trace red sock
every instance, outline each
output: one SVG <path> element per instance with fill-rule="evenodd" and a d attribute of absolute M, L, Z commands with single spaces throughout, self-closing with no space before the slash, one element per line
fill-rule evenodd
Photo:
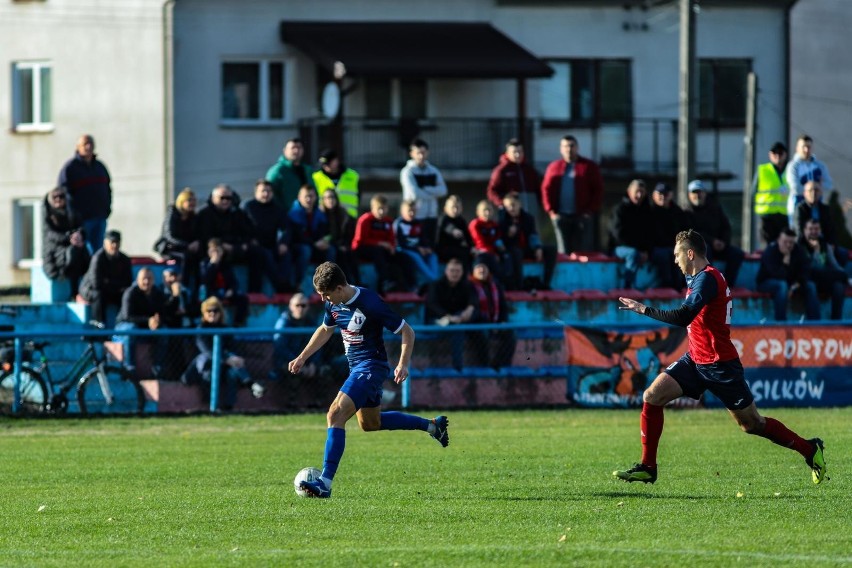
<path fill-rule="evenodd" d="M 643 405 L 640 421 L 642 452 L 641 463 L 651 467 L 656 467 L 656 457 L 659 440 L 662 434 L 664 421 L 663 406 L 652 405 L 646 402 Z"/>
<path fill-rule="evenodd" d="M 765 428 L 759 435 L 781 446 L 792 449 L 796 451 L 806 458 L 810 457 L 814 450 L 813 446 L 808 442 L 797 434 L 789 429 L 782 423 L 775 419 L 767 417 L 765 420 Z"/>

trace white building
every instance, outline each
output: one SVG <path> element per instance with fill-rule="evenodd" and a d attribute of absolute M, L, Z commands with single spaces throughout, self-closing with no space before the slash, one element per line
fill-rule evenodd
<path fill-rule="evenodd" d="M 362 187 L 392 188 L 405 157 L 404 143 L 416 133 L 432 144 L 432 159 L 450 181 L 482 187 L 507 138 L 521 135 L 540 166 L 557 157 L 557 139 L 570 132 L 580 139 L 581 153 L 601 162 L 606 180 L 619 192 L 625 178 L 640 175 L 653 179 L 675 175 L 678 104 L 678 4 L 630 0 L 433 0 L 429 2 L 318 0 L 310 3 L 276 0 L 100 0 L 77 5 L 69 0 L 8 2 L 0 7 L 2 57 L 13 71 L 0 77 L 0 116 L 12 127 L 1 134 L 3 162 L 0 168 L 0 218 L 7 221 L 10 246 L 0 248 L 0 286 L 27 280 L 17 267 L 29 255 L 27 206 L 51 188 L 61 164 L 72 154 L 75 138 L 84 131 L 94 134 L 99 154 L 113 175 L 114 203 L 110 225 L 125 232 L 124 248 L 132 254 L 148 254 L 159 232 L 165 203 L 184 185 L 205 197 L 216 183 L 229 183 L 244 196 L 279 156 L 285 138 L 303 136 L 313 161 L 321 147 L 335 143 L 335 131 L 322 116 L 319 100 L 337 61 L 345 64 L 342 149 L 347 163 L 362 173 Z M 794 0 L 703 0 L 697 19 L 697 50 L 700 78 L 700 126 L 697 151 L 698 173 L 724 191 L 742 191 L 745 75 L 757 72 L 762 92 L 758 116 L 757 149 L 765 148 L 788 133 L 788 11 Z M 49 67 L 47 110 L 40 115 L 21 108 L 21 84 L 39 86 L 23 69 Z M 374 23 L 403 22 L 419 25 L 400 41 L 391 34 L 378 43 Z M 467 46 L 452 54 L 442 53 L 441 46 L 455 41 Z M 328 28 L 308 28 L 310 22 L 336 25 Z M 518 116 L 524 120 L 525 132 L 518 131 Z"/>

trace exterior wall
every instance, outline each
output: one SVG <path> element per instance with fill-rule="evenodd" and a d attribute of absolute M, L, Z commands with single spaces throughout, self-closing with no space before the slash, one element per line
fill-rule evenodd
<path fill-rule="evenodd" d="M 278 25 L 283 20 L 357 21 L 361 20 L 488 21 L 531 52 L 543 58 L 628 58 L 632 59 L 634 116 L 678 118 L 678 6 L 670 4 L 644 12 L 626 11 L 621 7 L 498 7 L 489 0 L 462 2 L 439 0 L 427 3 L 399 3 L 382 0 L 365 3 L 329 0 L 318 4 L 257 0 L 250 11 L 235 12 L 229 0 L 180 0 L 175 7 L 176 63 L 176 187 L 191 185 L 206 195 L 215 183 L 225 181 L 247 195 L 253 182 L 278 158 L 283 141 L 296 133 L 295 120 L 318 116 L 314 64 L 309 58 L 279 40 Z M 702 8 L 697 24 L 697 56 L 751 58 L 761 83 L 763 102 L 759 110 L 758 148 L 767 147 L 785 132 L 784 118 L 776 110 L 784 108 L 784 10 L 779 8 Z M 285 56 L 293 69 L 288 89 L 290 123 L 283 127 L 230 128 L 219 125 L 220 62 L 238 56 Z M 428 82 L 428 110 L 431 117 L 515 117 L 515 81 L 453 81 L 436 79 Z M 721 190 L 742 190 L 742 128 L 725 131 L 718 138 L 699 135 L 698 162 L 706 161 L 718 145 L 721 170 L 732 172 L 736 178 L 719 183 Z M 557 156 L 557 142 L 564 130 L 538 130 L 534 160 L 542 165 Z M 345 102 L 348 116 L 363 116 L 363 95 L 357 89 Z M 528 117 L 538 116 L 537 81 L 528 81 Z M 648 31 L 624 31 L 624 22 L 648 23 Z M 636 140 L 637 160 L 650 151 L 642 140 Z M 595 151 L 586 144 L 583 149 L 594 157 Z M 586 134 L 577 132 L 582 146 Z"/>
<path fill-rule="evenodd" d="M 848 152 L 850 134 L 849 107 L 852 100 L 852 76 L 849 72 L 849 53 L 852 46 L 849 31 L 852 27 L 852 4 L 846 0 L 799 0 L 791 14 L 791 122 L 788 140 L 792 153 L 795 140 L 802 132 L 814 137 L 814 154 L 825 162 L 837 187 L 846 199 L 852 196 L 847 180 L 852 179 L 852 163 Z M 847 215 L 847 226 L 852 227 L 852 210 Z"/>
<path fill-rule="evenodd" d="M 4 227 L 0 255 L 0 287 L 28 281 L 29 271 L 12 268 L 12 205 L 15 198 L 42 197 L 55 185 L 59 169 L 73 154 L 76 140 L 82 132 L 94 135 L 97 153 L 110 170 L 114 195 L 110 227 L 120 229 L 124 235 L 123 248 L 131 254 L 149 254 L 162 222 L 164 198 L 164 108 L 162 0 L 95 0 L 83 3 L 67 0 L 14 4 L 6 1 L 0 8 L 0 37 L 2 41 L 0 84 L 0 149 L 0 224 Z M 13 133 L 11 127 L 11 63 L 26 60 L 48 60 L 52 62 L 52 110 L 54 130 L 46 133 Z"/>

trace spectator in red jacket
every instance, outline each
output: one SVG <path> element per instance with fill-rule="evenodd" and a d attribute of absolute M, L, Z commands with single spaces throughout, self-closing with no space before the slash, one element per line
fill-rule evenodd
<path fill-rule="evenodd" d="M 360 259 L 373 263 L 377 274 L 378 280 L 376 289 L 382 294 L 393 291 L 413 291 L 415 284 L 415 268 L 409 258 L 396 250 L 396 240 L 393 227 L 393 220 L 387 215 L 388 201 L 384 195 L 378 194 L 370 200 L 370 211 L 361 215 L 357 221 L 354 238 L 352 242 L 352 249 Z"/>
<path fill-rule="evenodd" d="M 502 200 L 510 193 L 518 194 L 522 207 L 527 211 L 537 211 L 533 208 L 540 193 L 540 178 L 534 167 L 525 160 L 523 144 L 518 139 L 512 138 L 506 144 L 506 150 L 500 157 L 499 163 L 492 171 L 490 180 L 487 189 L 487 198 L 498 208 L 503 205 Z"/>
<path fill-rule="evenodd" d="M 469 223 L 469 231 L 473 241 L 475 261 L 481 261 L 488 265 L 490 274 L 503 283 L 511 273 L 511 262 L 505 245 L 502 239 L 500 228 L 496 220 L 496 213 L 494 207 L 488 200 L 481 200 L 477 205 L 475 218 Z"/>
<path fill-rule="evenodd" d="M 596 241 L 598 219 L 602 206 L 604 188 L 600 171 L 596 163 L 579 155 L 579 144 L 574 136 L 566 135 L 560 142 L 561 158 L 550 163 L 545 172 L 541 190 L 542 206 L 553 222 L 559 254 L 580 250 L 597 250 Z"/>

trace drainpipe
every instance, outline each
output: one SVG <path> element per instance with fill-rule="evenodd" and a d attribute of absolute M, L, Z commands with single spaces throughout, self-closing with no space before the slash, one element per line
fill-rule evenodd
<path fill-rule="evenodd" d="M 164 172 L 164 183 L 163 190 L 164 210 L 173 202 L 174 196 L 174 7 L 176 0 L 165 0 L 162 7 L 163 39 L 163 74 L 164 118 L 163 130 Z"/>

